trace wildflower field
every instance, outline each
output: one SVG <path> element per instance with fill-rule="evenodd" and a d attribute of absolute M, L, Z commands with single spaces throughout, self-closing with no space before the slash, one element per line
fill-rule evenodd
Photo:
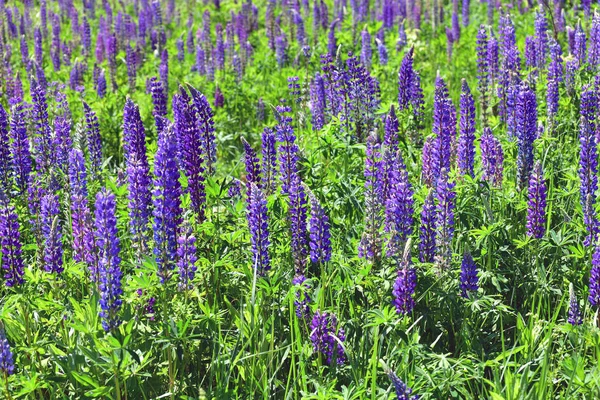
<path fill-rule="evenodd" d="M 592 1 L 420 0 L 25 0 L 0 2 L 0 397 L 10 399 L 600 399 L 600 265 L 598 179 L 600 132 L 600 10 Z"/>

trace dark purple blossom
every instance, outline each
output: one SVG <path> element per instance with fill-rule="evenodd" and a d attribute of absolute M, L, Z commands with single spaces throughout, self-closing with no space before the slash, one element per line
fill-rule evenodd
<path fill-rule="evenodd" d="M 436 192 L 437 201 L 436 214 L 435 259 L 436 266 L 441 270 L 447 269 L 450 265 L 452 260 L 452 242 L 454 234 L 454 217 L 455 199 L 454 184 L 449 182 L 448 173 L 446 170 L 442 169 L 438 180 Z"/>
<path fill-rule="evenodd" d="M 311 332 L 310 336 L 313 346 L 313 350 L 326 358 L 326 364 L 331 365 L 334 361 L 338 364 L 343 364 L 346 360 L 344 347 L 339 342 L 344 342 L 345 338 L 344 330 L 341 328 L 338 329 L 338 322 L 335 315 L 317 310 L 315 313 L 311 322 Z"/>
<path fill-rule="evenodd" d="M 277 140 L 281 143 L 278 150 L 280 170 L 282 185 L 282 194 L 289 194 L 292 179 L 297 173 L 298 154 L 299 150 L 295 142 L 296 138 L 293 127 L 291 125 L 292 119 L 286 114 L 292 110 L 288 107 L 276 106 L 276 115 L 278 123 L 276 129 Z"/>
<path fill-rule="evenodd" d="M 406 315 L 411 313 L 413 311 L 415 304 L 415 300 L 414 298 L 417 281 L 416 271 L 410 260 L 410 253 L 406 251 L 397 272 L 397 276 L 394 282 L 392 291 L 393 297 L 392 303 L 395 307 L 398 314 Z"/>
<path fill-rule="evenodd" d="M 306 265 L 306 258 L 308 254 L 308 241 L 307 218 L 307 203 L 306 192 L 302 182 L 298 174 L 293 173 L 289 189 L 289 208 L 288 210 L 290 222 L 291 240 L 291 250 L 294 261 L 296 273 L 303 273 Z"/>
<path fill-rule="evenodd" d="M 150 91 L 152 96 L 152 100 L 154 108 L 153 111 L 153 115 L 155 119 L 155 123 L 157 132 L 160 132 L 164 127 L 162 123 L 167 115 L 167 94 L 163 85 L 162 81 L 156 78 L 157 77 L 152 77 L 150 83 Z"/>
<path fill-rule="evenodd" d="M 465 252 L 461 265 L 460 282 L 459 286 L 461 291 L 461 296 L 467 298 L 468 296 L 468 292 L 475 292 L 479 289 L 478 282 L 478 275 L 477 266 L 469 252 Z"/>
<path fill-rule="evenodd" d="M 580 309 L 579 304 L 575 290 L 574 285 L 570 282 L 569 289 L 569 300 L 568 319 L 568 323 L 574 326 L 581 325 L 583 321 Z"/>
<path fill-rule="evenodd" d="M 194 278 L 197 269 L 196 264 L 197 260 L 196 249 L 196 239 L 189 224 L 185 223 L 177 240 L 178 245 L 177 248 L 177 253 L 178 259 L 177 263 L 179 274 L 179 286 L 180 290 L 187 290 L 191 288 L 191 282 Z"/>
<path fill-rule="evenodd" d="M 159 134 L 157 151 L 154 161 L 154 171 L 153 208 L 154 255 L 158 266 L 158 275 L 162 283 L 168 281 L 175 266 L 177 251 L 177 240 L 181 218 L 181 186 L 179 182 L 179 171 L 177 159 L 177 143 L 173 127 L 170 123 Z"/>
<path fill-rule="evenodd" d="M 132 246 L 137 252 L 137 256 L 141 257 L 145 250 L 148 237 L 148 226 L 151 204 L 151 185 L 150 170 L 146 153 L 145 132 L 138 106 L 128 98 L 125 104 L 123 118 L 124 145 L 125 151 L 129 206 L 129 225 L 133 241 Z"/>
<path fill-rule="evenodd" d="M 247 215 L 248 225 L 251 237 L 253 259 L 252 264 L 259 275 L 265 275 L 270 269 L 270 261 L 268 249 L 270 243 L 269 238 L 267 203 L 264 195 L 260 189 L 255 185 L 251 184 L 249 191 L 247 203 Z"/>
<path fill-rule="evenodd" d="M 263 187 L 267 195 L 274 192 L 276 188 L 276 148 L 275 146 L 276 138 L 273 130 L 267 127 L 264 130 L 262 134 L 262 162 L 261 167 L 262 171 Z"/>
<path fill-rule="evenodd" d="M 98 193 L 96 197 L 95 218 L 95 232 L 96 240 L 99 252 L 99 262 L 98 267 L 99 279 L 99 283 L 98 287 L 100 295 L 99 301 L 101 310 L 99 314 L 102 319 L 102 327 L 107 332 L 117 329 L 121 322 L 119 315 L 122 303 L 121 297 L 123 293 L 121 281 L 122 275 L 120 267 L 121 260 L 119 255 L 120 251 L 120 244 L 117 230 L 116 209 L 116 202 L 114 194 L 105 189 Z"/>
<path fill-rule="evenodd" d="M 13 354 L 11 350 L 10 345 L 7 339 L 3 330 L 0 333 L 0 372 L 3 376 L 7 377 L 14 374 L 15 367 L 14 364 Z"/>
<path fill-rule="evenodd" d="M 246 140 L 243 138 L 241 138 L 244 149 L 244 159 L 246 171 L 246 180 L 249 186 L 252 182 L 261 189 L 261 181 L 260 168 L 259 161 L 254 150 Z"/>
<path fill-rule="evenodd" d="M 313 263 L 324 263 L 329 261 L 331 257 L 331 240 L 329 219 L 317 198 L 311 193 L 310 196 L 311 209 L 310 226 L 310 258 Z"/>
<path fill-rule="evenodd" d="M 414 77 L 413 62 L 413 58 L 414 48 L 411 47 L 408 52 L 404 56 L 401 65 L 398 77 L 398 88 L 399 86 L 398 101 L 399 111 L 406 109 L 410 105 L 411 94 L 413 83 Z"/>
<path fill-rule="evenodd" d="M 416 395 L 412 396 L 412 389 L 409 388 L 392 370 L 387 372 L 388 376 L 392 382 L 396 395 L 396 400 L 418 400 L 420 396 Z"/>
<path fill-rule="evenodd" d="M 517 162 L 517 184 L 520 189 L 524 188 L 529 178 L 533 165 L 533 143 L 536 137 L 537 127 L 537 105 L 535 92 L 525 84 L 521 84 L 517 98 L 516 111 L 516 134 L 518 147 Z"/>
<path fill-rule="evenodd" d="M 475 103 L 466 80 L 462 80 L 462 90 L 460 100 L 460 134 L 458 148 L 458 165 L 460 174 L 474 176 L 474 161 L 475 151 L 474 147 L 475 135 Z"/>
<path fill-rule="evenodd" d="M 41 223 L 41 230 L 44 241 L 43 259 L 44 269 L 46 272 L 59 274 L 63 272 L 63 256 L 62 233 L 62 225 L 60 219 L 59 200 L 57 195 L 47 194 L 41 198 L 41 209 L 40 213 Z"/>
<path fill-rule="evenodd" d="M 359 244 L 358 251 L 359 257 L 374 261 L 379 260 L 381 256 L 382 246 L 382 240 L 380 230 L 382 223 L 382 211 L 383 207 L 382 188 L 382 182 L 380 178 L 381 164 L 380 146 L 375 135 L 370 135 L 367 140 L 366 154 L 364 175 L 365 177 L 365 227 Z"/>
<path fill-rule="evenodd" d="M 14 207 L 10 205 L 7 199 L 3 199 L 0 206 L 0 241 L 2 257 L 1 262 L 1 274 L 6 286 L 10 287 L 22 284 L 24 281 L 23 277 L 24 273 L 24 265 L 23 261 L 18 218 Z"/>
<path fill-rule="evenodd" d="M 592 267 L 590 272 L 589 285 L 589 301 L 592 306 L 596 307 L 600 305 L 600 245 L 595 244 L 594 252 L 592 256 Z"/>
<path fill-rule="evenodd" d="M 408 238 L 412 234 L 413 212 L 413 193 L 411 185 L 408 179 L 408 174 L 399 152 L 394 157 L 394 166 L 391 170 L 389 195 L 385 201 L 385 231 L 389 234 L 388 238 L 386 254 L 388 257 L 393 256 L 397 256 L 401 254 Z"/>
<path fill-rule="evenodd" d="M 193 210 L 197 215 L 200 220 L 204 220 L 205 204 L 206 199 L 204 181 L 205 180 L 204 159 L 201 137 L 199 126 L 196 122 L 194 107 L 190 103 L 190 99 L 186 91 L 182 88 L 179 93 L 173 97 L 173 109 L 177 139 L 179 142 L 179 156 L 181 165 L 188 182 L 187 191 L 190 195 Z"/>
<path fill-rule="evenodd" d="M 88 151 L 92 173 L 95 175 L 99 174 L 102 161 L 102 144 L 97 115 L 89 106 L 85 101 L 83 103 L 85 113 L 86 131 L 86 139 L 88 147 Z"/>
<path fill-rule="evenodd" d="M 502 185 L 504 156 L 502 147 L 499 141 L 493 134 L 490 128 L 486 126 L 481 137 L 480 144 L 482 162 L 483 174 L 482 178 L 498 188 Z"/>
<path fill-rule="evenodd" d="M 538 161 L 533 169 L 529 183 L 529 196 L 527 222 L 527 235 L 537 239 L 542 238 L 545 232 L 546 218 L 546 213 L 545 209 L 546 205 L 546 197 L 547 191 L 542 169 L 541 163 Z"/>

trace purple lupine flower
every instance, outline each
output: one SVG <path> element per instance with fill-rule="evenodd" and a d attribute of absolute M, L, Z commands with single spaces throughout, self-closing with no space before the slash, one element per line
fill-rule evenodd
<path fill-rule="evenodd" d="M 179 290 L 187 290 L 191 288 L 191 282 L 194 278 L 197 269 L 196 264 L 197 260 L 196 249 L 196 239 L 189 223 L 185 223 L 182 227 L 181 232 L 177 240 L 178 245 L 177 248 L 177 253 L 178 259 L 177 263 L 179 274 Z"/>
<path fill-rule="evenodd" d="M 434 148 L 436 140 L 433 136 L 428 136 L 423 146 L 422 153 L 421 162 L 422 168 L 421 179 L 424 184 L 430 187 L 432 187 L 435 180 L 434 175 Z"/>
<path fill-rule="evenodd" d="M 160 132 L 164 127 L 162 123 L 167 115 L 167 94 L 163 85 L 162 81 L 155 77 L 152 77 L 150 81 L 150 91 L 152 96 L 152 100 L 154 108 L 153 111 L 153 115 L 155 119 L 155 123 L 157 132 Z"/>
<path fill-rule="evenodd" d="M 159 73 L 160 79 L 164 89 L 165 93 L 169 92 L 168 78 L 169 76 L 169 57 L 167 49 L 163 49 L 161 56 L 161 61 L 159 67 Z"/>
<path fill-rule="evenodd" d="M 558 110 L 559 96 L 559 84 L 563 79 L 563 69 L 560 45 L 556 41 L 552 39 L 550 43 L 550 56 L 551 60 L 548 68 L 547 83 L 548 88 L 547 89 L 546 101 L 547 105 L 547 113 L 550 119 L 555 115 Z"/>
<path fill-rule="evenodd" d="M 499 46 L 498 41 L 494 35 L 491 32 L 490 34 L 487 47 L 487 63 L 489 70 L 489 79 L 491 85 L 498 79 L 499 75 Z"/>
<path fill-rule="evenodd" d="M 315 313 L 311 322 L 311 333 L 310 337 L 313 345 L 313 351 L 320 354 L 326 358 L 326 363 L 330 366 L 334 361 L 338 364 L 343 364 L 346 360 L 344 348 L 339 342 L 344 342 L 345 338 L 344 329 L 338 329 L 337 319 L 335 315 L 317 310 Z"/>
<path fill-rule="evenodd" d="M 600 305 L 600 245 L 596 244 L 595 243 L 595 247 L 591 262 L 592 266 L 590 273 L 589 284 L 589 301 L 592 306 L 596 307 Z"/>
<path fill-rule="evenodd" d="M 452 14 L 451 21 L 452 27 L 451 31 L 452 35 L 452 42 L 454 43 L 459 41 L 460 37 L 460 27 L 458 14 L 456 9 Z M 458 4 L 457 0 L 454 4 Z"/>
<path fill-rule="evenodd" d="M 539 11 L 536 12 L 535 25 L 535 32 L 536 54 L 537 60 L 536 65 L 540 70 L 545 68 L 548 51 L 548 22 L 546 18 L 545 12 L 542 6 L 540 6 Z"/>
<path fill-rule="evenodd" d="M 83 103 L 85 113 L 86 131 L 86 139 L 88 146 L 88 152 L 90 159 L 90 165 L 94 176 L 99 174 L 102 161 L 102 144 L 97 115 L 89 106 L 85 101 Z"/>
<path fill-rule="evenodd" d="M 296 286 L 296 298 L 294 302 L 295 311 L 297 318 L 305 324 L 308 324 L 310 320 L 310 308 L 309 303 L 311 302 L 311 298 L 309 292 L 311 288 L 310 284 L 306 283 L 307 279 L 304 275 L 296 275 L 292 281 L 292 285 Z"/>
<path fill-rule="evenodd" d="M 295 101 L 297 103 L 301 103 L 302 99 L 301 96 L 300 85 L 298 82 L 300 77 L 296 76 L 292 76 L 287 79 L 288 84 L 288 88 L 291 100 Z"/>
<path fill-rule="evenodd" d="M 214 104 L 215 108 L 222 108 L 224 105 L 224 97 L 223 93 L 218 85 L 217 85 L 215 89 L 214 100 Z"/>
<path fill-rule="evenodd" d="M 394 158 L 395 163 L 390 178 L 390 190 L 389 195 L 385 201 L 385 230 L 389 235 L 386 254 L 389 257 L 401 254 L 408 238 L 412 234 L 413 212 L 413 193 L 412 188 L 408 179 L 408 174 L 399 152 Z"/>
<path fill-rule="evenodd" d="M 32 82 L 31 91 L 31 95 L 33 104 L 32 113 L 32 118 L 35 123 L 34 149 L 35 153 L 36 167 L 42 171 L 49 171 L 56 157 L 52 136 L 52 132 L 48 120 L 48 108 L 46 95 L 46 91 L 38 84 Z"/>
<path fill-rule="evenodd" d="M 252 263 L 258 274 L 264 276 L 271 269 L 268 248 L 270 244 L 269 237 L 268 223 L 267 204 L 265 196 L 259 188 L 255 185 L 251 184 L 248 195 L 247 206 L 248 213 L 247 215 L 248 225 L 251 237 L 253 258 Z"/>
<path fill-rule="evenodd" d="M 568 319 L 568 323 L 574 326 L 581 325 L 583 321 L 578 301 L 573 283 L 569 283 L 569 300 Z"/>
<path fill-rule="evenodd" d="M 387 373 L 389 377 L 393 384 L 396 395 L 396 400 L 418 400 L 420 396 L 416 395 L 412 396 L 412 390 L 392 371 L 390 369 Z"/>
<path fill-rule="evenodd" d="M 392 291 L 393 297 L 392 303 L 395 307 L 398 314 L 406 315 L 411 313 L 413 311 L 415 304 L 414 296 L 417 282 L 417 278 L 416 271 L 410 260 L 410 252 L 405 252 L 397 272 L 397 276 L 394 282 Z"/>
<path fill-rule="evenodd" d="M 296 274 L 303 274 L 306 264 L 306 258 L 308 254 L 307 207 L 306 191 L 298 174 L 293 173 L 289 189 L 289 206 L 288 213 L 289 213 L 291 237 L 291 250 L 294 261 Z"/>
<path fill-rule="evenodd" d="M 335 28 L 339 20 L 335 19 L 332 23 L 329 28 L 328 39 L 327 50 L 328 48 L 328 53 L 331 57 L 335 57 L 337 52 L 337 42 L 335 34 Z"/>
<path fill-rule="evenodd" d="M 257 119 L 259 122 L 263 122 L 265 119 L 265 107 L 264 102 L 262 98 L 259 98 L 257 104 L 257 110 L 256 115 Z"/>
<path fill-rule="evenodd" d="M 195 119 L 194 108 L 190 103 L 190 98 L 185 90 L 181 88 L 180 93 L 173 96 L 173 110 L 175 125 L 179 143 L 179 156 L 181 164 L 188 181 L 187 193 L 189 192 L 193 209 L 200 221 L 204 219 L 205 205 L 206 199 L 204 181 L 204 158 L 201 141 L 200 129 Z"/>
<path fill-rule="evenodd" d="M 287 41 L 285 35 L 278 35 L 275 39 L 275 51 L 277 63 L 281 69 L 286 63 L 287 61 Z"/>
<path fill-rule="evenodd" d="M 84 16 L 82 24 L 82 34 L 81 39 L 83 51 L 84 55 L 89 55 L 91 51 L 91 29 L 90 25 L 86 16 Z"/>
<path fill-rule="evenodd" d="M 223 28 L 221 23 L 217 23 L 215 27 L 216 35 L 216 40 L 215 47 L 213 51 L 216 67 L 216 68 L 220 70 L 224 69 L 225 65 L 225 47 L 223 37 Z"/>
<path fill-rule="evenodd" d="M 395 111 L 394 106 L 392 105 L 388 114 L 385 119 L 384 130 L 384 138 L 382 160 L 382 166 L 381 164 L 382 174 L 381 178 L 382 180 L 382 198 L 385 204 L 388 198 L 391 185 L 392 171 L 396 168 L 403 165 L 403 161 L 400 153 L 398 153 L 398 141 L 399 123 Z"/>
<path fill-rule="evenodd" d="M 498 187 L 502 186 L 504 154 L 500 142 L 493 134 L 490 128 L 486 127 L 483 132 L 480 143 L 483 173 L 482 178 L 494 186 Z"/>
<path fill-rule="evenodd" d="M 449 182 L 448 172 L 442 168 L 438 181 L 436 193 L 437 200 L 436 217 L 435 263 L 439 270 L 447 269 L 450 265 L 452 260 L 452 243 L 454 232 L 454 217 L 455 199 L 454 184 Z"/>
<path fill-rule="evenodd" d="M 451 59 L 454 40 L 453 32 L 450 28 L 446 27 L 446 38 L 447 48 L 446 46 L 447 51 L 447 55 L 448 63 Z"/>
<path fill-rule="evenodd" d="M 533 169 L 529 183 L 529 196 L 527 222 L 527 235 L 534 238 L 543 238 L 545 231 L 546 217 L 546 213 L 545 209 L 546 205 L 546 194 L 547 190 L 543 175 L 541 163 L 538 161 Z"/>
<path fill-rule="evenodd" d="M 377 137 L 373 134 L 368 137 L 367 142 L 364 174 L 365 178 L 365 227 L 359 244 L 358 251 L 359 257 L 374 261 L 379 260 L 381 256 L 382 244 L 382 240 L 380 234 L 380 230 L 382 222 L 381 213 L 383 207 L 382 190 L 382 183 L 380 177 L 381 167 L 380 146 L 377 142 Z"/>
<path fill-rule="evenodd" d="M 2 105 L 0 105 L 0 188 L 6 194 L 10 188 L 11 182 L 12 165 L 10 145 L 9 124 L 9 117 L 6 111 Z"/>
<path fill-rule="evenodd" d="M 597 168 L 597 149 L 595 133 L 591 125 L 594 121 L 590 121 L 585 116 L 581 116 L 580 141 L 580 166 L 578 171 L 580 180 L 580 203 L 583 209 L 584 221 L 588 234 L 584 241 L 584 245 L 589 246 L 594 241 L 598 228 L 595 209 L 596 197 L 595 193 L 598 187 Z M 582 106 L 587 102 L 586 98 L 590 97 L 591 89 L 583 92 L 581 102 Z"/>
<path fill-rule="evenodd" d="M 263 181 L 263 187 L 267 195 L 274 192 L 276 188 L 276 149 L 275 145 L 276 139 L 274 132 L 270 128 L 266 127 L 261 135 L 262 143 L 262 163 L 261 165 Z"/>
<path fill-rule="evenodd" d="M 325 212 L 325 211 L 314 194 L 310 193 L 311 212 L 310 223 L 310 258 L 313 263 L 318 264 L 328 262 L 331 257 L 331 240 L 329 219 Z"/>
<path fill-rule="evenodd" d="M 136 83 L 137 69 L 136 55 L 134 50 L 129 43 L 126 47 L 126 64 L 128 79 L 130 90 L 135 90 Z"/>
<path fill-rule="evenodd" d="M 597 67 L 600 63 L 600 15 L 597 13 L 595 13 L 592 19 L 592 24 L 590 30 L 590 36 L 588 56 L 588 62 L 591 67 Z"/>
<path fill-rule="evenodd" d="M 567 93 L 572 94 L 574 89 L 574 79 L 577 72 L 579 68 L 578 67 L 577 60 L 573 59 L 570 59 L 565 62 L 565 75 L 564 79 L 565 83 L 565 86 Z"/>
<path fill-rule="evenodd" d="M 62 230 L 59 213 L 60 213 L 58 195 L 48 194 L 41 198 L 41 229 L 44 240 L 44 253 L 43 257 L 44 269 L 46 272 L 59 274 L 63 272 L 63 257 L 62 234 Z"/>
<path fill-rule="evenodd" d="M 51 58 L 55 71 L 59 71 L 61 64 L 60 60 L 61 58 L 61 37 L 60 39 L 61 29 L 60 19 L 57 14 L 52 14 L 52 33 L 53 31 L 51 50 Z"/>
<path fill-rule="evenodd" d="M 363 29 L 361 36 L 362 43 L 361 54 L 361 61 L 365 68 L 370 69 L 371 65 L 372 53 L 371 40 L 371 36 L 367 30 Z"/>
<path fill-rule="evenodd" d="M 410 97 L 410 101 L 413 111 L 414 118 L 416 123 L 415 127 L 418 129 L 423 129 L 424 125 L 424 98 L 423 91 L 421 85 L 420 73 L 416 72 L 413 79 L 413 84 L 411 90 Z"/>
<path fill-rule="evenodd" d="M 181 220 L 181 186 L 179 182 L 179 169 L 177 159 L 177 144 L 173 124 L 169 124 L 159 133 L 158 142 L 158 148 L 155 156 L 154 167 L 153 213 L 154 219 L 153 225 L 154 237 L 154 253 L 158 268 L 158 275 L 163 284 L 170 278 L 171 272 L 175 267 L 174 260 L 176 260 L 178 231 Z"/>
<path fill-rule="evenodd" d="M 27 188 L 29 178 L 32 168 L 32 162 L 29 147 L 29 140 L 27 135 L 26 116 L 27 113 L 22 102 L 12 106 L 11 112 L 10 129 L 10 136 L 11 138 L 10 149 L 12 165 L 15 181 L 20 193 L 24 193 Z"/>
<path fill-rule="evenodd" d="M 41 32 L 39 28 L 36 28 L 34 32 L 34 53 L 35 63 L 40 66 L 44 65 L 43 64 L 43 48 L 42 37 Z"/>
<path fill-rule="evenodd" d="M 325 123 L 325 115 L 327 106 L 326 101 L 326 91 L 325 82 L 322 75 L 318 72 L 315 75 L 311 85 L 310 92 L 312 121 L 313 129 L 318 131 L 318 130 L 322 129 Z"/>
<path fill-rule="evenodd" d="M 518 188 L 523 189 L 528 181 L 533 165 L 533 143 L 536 137 L 537 125 L 537 105 L 535 92 L 525 84 L 521 84 L 517 98 L 516 113 L 516 134 L 518 146 L 517 165 L 517 182 Z"/>
<path fill-rule="evenodd" d="M 139 257 L 145 252 L 148 235 L 148 224 L 150 216 L 151 200 L 151 185 L 150 170 L 146 153 L 145 132 L 138 106 L 128 98 L 125 103 L 123 119 L 124 144 L 128 184 L 129 214 L 130 221 L 129 225 L 133 241 L 132 245 Z"/>
<path fill-rule="evenodd" d="M 241 193 L 242 183 L 239 179 L 233 179 L 230 186 L 229 187 L 227 192 L 227 196 L 233 199 L 237 199 L 237 198 L 241 197 Z"/>
<path fill-rule="evenodd" d="M 95 242 L 93 236 L 91 215 L 88 203 L 87 176 L 84 157 L 83 153 L 78 149 L 72 149 L 69 154 L 69 181 L 71 193 L 71 213 L 73 244 L 73 259 L 77 262 L 87 262 L 93 281 L 97 282 L 97 274 L 95 261 Z"/>
<path fill-rule="evenodd" d="M 460 282 L 459 288 L 460 288 L 462 297 L 467 298 L 468 296 L 468 292 L 475 292 L 479 289 L 478 282 L 478 275 L 477 266 L 474 261 L 470 253 L 467 251 L 464 255 L 461 265 Z"/>
<path fill-rule="evenodd" d="M 477 70 L 478 88 L 482 101 L 482 111 L 484 115 L 487 108 L 487 94 L 489 83 L 490 67 L 488 61 L 488 41 L 486 29 L 482 24 L 478 30 L 477 39 L 477 45 L 476 49 L 477 53 Z"/>
<path fill-rule="evenodd" d="M 97 94 L 100 98 L 104 98 L 106 91 L 107 86 L 106 81 L 105 73 L 103 69 L 99 71 L 99 72 L 96 79 L 95 86 L 97 93 Z"/>
<path fill-rule="evenodd" d="M 397 51 L 401 51 L 407 43 L 408 42 L 405 27 L 405 20 L 402 20 L 400 24 L 398 26 L 398 38 L 396 43 L 396 47 Z"/>
<path fill-rule="evenodd" d="M 380 65 L 384 66 L 388 64 L 388 53 L 387 48 L 384 42 L 376 38 L 376 42 L 378 51 L 378 56 Z"/>
<path fill-rule="evenodd" d="M 247 141 L 242 137 L 242 141 L 244 149 L 244 159 L 246 171 L 246 180 L 249 186 L 253 182 L 257 187 L 262 188 L 261 183 L 260 167 L 258 158 L 256 157 L 256 153 Z"/>
<path fill-rule="evenodd" d="M 537 54 L 537 44 L 536 39 L 532 36 L 527 36 L 525 42 L 525 64 L 527 67 L 534 68 L 537 66 L 538 59 Z"/>
<path fill-rule="evenodd" d="M 414 49 L 412 46 L 409 51 L 404 55 L 401 65 L 398 77 L 398 88 L 399 86 L 398 101 L 399 111 L 406 109 L 409 105 L 411 97 L 411 93 L 414 79 L 413 58 Z"/>
<path fill-rule="evenodd" d="M 455 122 L 453 117 L 454 107 L 448 95 L 448 90 L 442 78 L 438 76 L 436 80 L 433 116 L 433 124 L 432 131 L 436 136 L 433 148 L 433 172 L 436 179 L 441 173 L 442 168 L 449 172 L 451 163 L 451 146 L 455 133 Z"/>
<path fill-rule="evenodd" d="M 460 134 L 458 148 L 458 163 L 460 174 L 463 175 L 467 174 L 473 177 L 474 175 L 474 160 L 475 152 L 474 148 L 475 134 L 475 104 L 468 85 L 464 78 L 462 81 L 462 89 L 460 101 L 460 109 L 461 113 L 460 118 Z"/>
<path fill-rule="evenodd" d="M 7 339 L 3 330 L 0 333 L 0 373 L 5 377 L 7 377 L 14 374 L 14 365 L 13 354 L 11 350 L 10 345 Z"/>
<path fill-rule="evenodd" d="M 585 63 L 587 57 L 586 46 L 586 35 L 580 23 L 579 23 L 575 31 L 574 38 L 574 43 L 573 54 L 579 68 Z"/>
<path fill-rule="evenodd" d="M 195 67 L 197 72 L 201 75 L 205 75 L 206 73 L 206 58 L 204 50 L 199 44 L 196 49 L 196 63 Z"/>
<path fill-rule="evenodd" d="M 2 199 L 0 207 L 0 241 L 2 257 L 0 265 L 2 278 L 5 280 L 5 286 L 10 287 L 24 283 L 23 274 L 24 276 L 24 267 L 20 237 L 18 218 L 14 207 L 10 205 L 8 199 Z"/>
<path fill-rule="evenodd" d="M 99 283 L 98 287 L 100 295 L 100 300 L 99 300 L 101 311 L 99 315 L 102 319 L 102 327 L 107 332 L 117 329 L 121 322 L 119 315 L 122 303 L 121 297 L 123 293 L 121 281 L 122 275 L 120 267 L 121 260 L 119 255 L 120 251 L 120 244 L 117 230 L 116 207 L 116 202 L 114 194 L 105 189 L 96 194 L 95 213 L 95 234 L 99 252 L 99 263 L 98 267 L 99 277 Z"/>
<path fill-rule="evenodd" d="M 299 150 L 295 142 L 296 138 L 293 128 L 291 125 L 292 119 L 285 114 L 292 111 L 289 107 L 281 106 L 276 106 L 276 115 L 278 123 L 276 129 L 277 140 L 281 143 L 278 150 L 279 156 L 280 171 L 282 184 L 281 190 L 283 194 L 289 194 L 292 179 L 297 173 L 298 154 Z"/>
<path fill-rule="evenodd" d="M 195 114 L 195 119 L 199 129 L 201 146 L 204 161 L 206 164 L 206 168 L 209 174 L 213 174 L 217 157 L 216 152 L 216 142 L 213 115 L 212 109 L 206 97 L 200 92 L 191 86 L 189 87 L 192 98 L 193 110 Z"/>

